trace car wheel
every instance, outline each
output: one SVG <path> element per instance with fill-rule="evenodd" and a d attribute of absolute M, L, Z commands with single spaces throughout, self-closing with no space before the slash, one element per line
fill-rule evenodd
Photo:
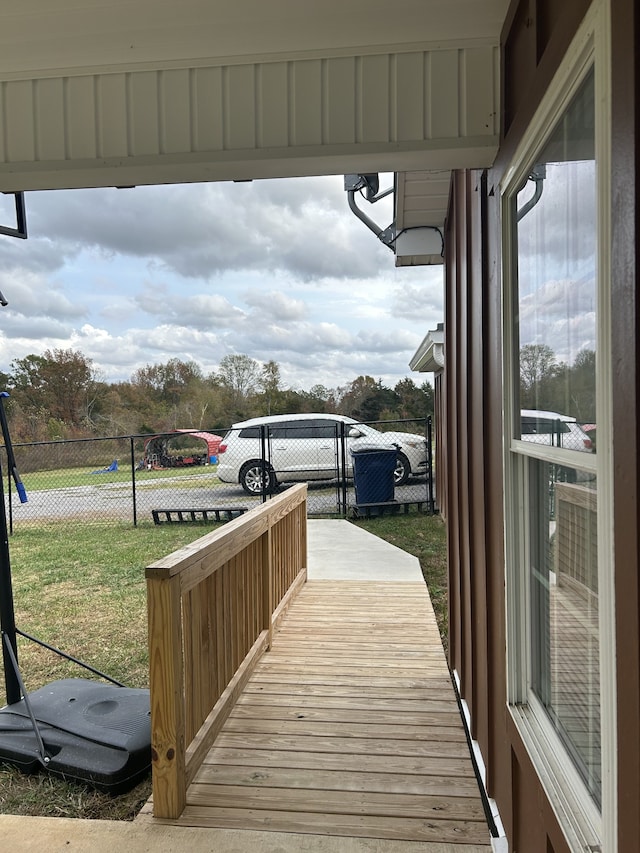
<path fill-rule="evenodd" d="M 397 487 L 405 484 L 409 479 L 411 472 L 410 464 L 408 459 L 402 452 L 397 452 L 396 465 L 394 472 L 394 486 Z"/>
<path fill-rule="evenodd" d="M 263 471 L 264 473 L 264 490 L 268 493 L 275 491 L 277 484 L 274 471 L 267 463 L 264 463 L 260 460 L 252 460 L 244 465 L 240 472 L 239 480 L 244 491 L 251 495 L 259 495 L 263 493 Z"/>

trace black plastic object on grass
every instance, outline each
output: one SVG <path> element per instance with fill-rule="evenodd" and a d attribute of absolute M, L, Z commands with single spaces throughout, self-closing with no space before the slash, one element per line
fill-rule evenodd
<path fill-rule="evenodd" d="M 0 622 L 7 705 L 0 709 L 0 761 L 29 773 L 43 770 L 53 775 L 87 784 L 99 790 L 115 794 L 129 790 L 149 772 L 151 761 L 150 698 L 148 690 L 128 688 L 90 666 L 16 628 L 4 490 L 0 469 Z M 107 681 L 103 683 L 85 679 L 60 679 L 29 694 L 25 687 L 18 663 L 17 634 L 52 651 Z M 17 472 L 3 403 L 8 394 L 0 391 L 0 418 L 9 472 L 14 479 L 21 503 L 27 502 L 26 491 Z"/>

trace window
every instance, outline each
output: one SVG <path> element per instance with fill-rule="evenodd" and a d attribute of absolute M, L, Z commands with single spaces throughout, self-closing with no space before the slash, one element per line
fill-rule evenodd
<path fill-rule="evenodd" d="M 608 368 L 607 296 L 608 200 L 605 76 L 595 60 L 606 55 L 605 39 L 594 24 L 598 11 L 585 31 L 536 116 L 502 189 L 505 226 L 505 407 L 507 426 L 505 501 L 509 631 L 509 701 L 513 717 L 552 801 L 563 798 L 562 818 L 570 848 L 580 849 L 611 837 L 615 750 L 615 725 L 611 702 L 614 653 L 611 625 L 612 551 L 609 539 L 610 500 Z"/>
<path fill-rule="evenodd" d="M 337 440 L 340 433 L 340 423 L 336 421 L 319 419 L 317 422 L 317 428 L 315 435 L 319 438 Z M 348 427 L 344 428 L 348 431 Z"/>
<path fill-rule="evenodd" d="M 515 222 L 514 281 L 514 358 L 518 382 L 513 394 L 521 413 L 530 408 L 558 412 L 585 425 L 597 423 L 595 407 L 596 303 L 596 249 L 597 245 L 594 114 L 594 70 L 589 71 L 539 153 L 521 189 L 513 196 L 512 215 Z M 549 446 L 567 458 L 561 466 L 552 457 L 523 461 L 521 484 L 529 484 L 524 496 L 528 514 L 522 521 L 523 539 L 527 541 L 524 570 L 528 576 L 529 671 L 528 688 L 574 763 L 596 805 L 601 805 L 599 635 L 597 575 L 597 489 L 595 475 L 578 467 L 583 451 L 566 443 L 558 425 L 554 442 L 536 445 L 543 457 Z M 520 429 L 531 427 L 532 419 L 514 417 L 515 438 L 524 438 Z M 562 482 L 573 483 L 568 496 Z M 590 506 L 579 513 L 566 509 Z"/>
<path fill-rule="evenodd" d="M 567 428 L 565 417 L 575 418 L 580 425 L 596 424 L 595 397 L 596 312 L 596 212 L 594 112 L 594 74 L 590 70 L 542 148 L 518 192 L 512 197 L 512 216 L 515 226 L 513 285 L 513 336 L 516 385 L 513 398 L 522 416 L 513 419 L 516 439 L 529 440 L 546 434 L 544 442 L 534 442 L 541 458 L 524 459 L 520 468 L 520 485 L 525 497 L 526 514 L 521 520 L 521 539 L 527 543 L 523 569 L 528 579 L 528 700 L 544 713 L 597 805 L 601 805 L 599 649 L 597 575 L 597 491 L 595 475 L 579 467 L 581 451 L 566 445 L 562 431 Z M 574 484 L 570 497 L 559 500 L 562 482 Z M 593 509 L 578 514 L 566 510 L 564 505 L 576 508 L 589 504 Z M 531 409 L 550 412 L 549 416 L 524 414 Z M 544 455 L 549 447 L 567 459 Z M 552 412 L 559 413 L 556 426 Z"/>
<path fill-rule="evenodd" d="M 516 244 L 514 278 L 517 289 L 514 319 L 517 369 L 515 394 L 522 410 L 540 410 L 544 419 L 544 411 L 572 416 L 581 424 L 595 424 L 596 290 L 596 249 L 597 245 L 594 114 L 594 77 L 592 71 L 584 81 L 533 164 L 521 188 L 513 198 Z"/>
<path fill-rule="evenodd" d="M 288 440 L 311 439 L 315 437 L 315 421 L 311 419 L 296 421 L 284 421 L 280 423 L 272 425 L 269 429 L 269 435 L 271 439 Z"/>

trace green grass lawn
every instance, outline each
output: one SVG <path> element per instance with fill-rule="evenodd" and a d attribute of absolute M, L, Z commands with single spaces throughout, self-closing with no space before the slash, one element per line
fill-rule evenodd
<path fill-rule="evenodd" d="M 79 521 L 70 521 L 66 524 L 37 525 L 21 524 L 10 540 L 16 625 L 23 630 L 69 653 L 130 686 L 148 687 L 145 566 L 215 528 L 216 524 L 155 525 L 151 522 L 142 522 L 135 528 L 126 523 L 83 523 Z M 78 669 L 29 642 L 19 640 L 19 653 L 27 689 L 35 689 L 56 678 L 79 674 Z M 0 698 L 4 700 L 2 684 Z"/>
<path fill-rule="evenodd" d="M 17 627 L 84 661 L 131 687 L 148 687 L 148 668 L 145 566 L 220 525 L 213 524 L 155 525 L 146 521 L 134 528 L 129 524 L 100 523 L 84 524 L 72 521 L 65 525 L 22 525 L 9 537 Z M 114 797 L 41 774 L 30 777 L 0 764 L 0 813 L 125 820 L 132 819 L 152 792 L 149 778 L 128 793 Z M 440 518 L 414 514 L 360 520 L 353 522 L 418 557 L 431 594 L 440 630 L 446 644 L 446 550 L 444 526 Z M 82 669 L 19 637 L 19 660 L 27 690 L 31 691 L 62 677 L 84 677 Z M 4 704 L 4 680 L 0 685 L 0 704 Z"/>
<path fill-rule="evenodd" d="M 91 473 L 96 469 L 91 467 L 65 468 L 31 472 L 21 475 L 26 491 L 36 491 L 83 486 L 97 486 L 107 484 L 122 483 L 130 486 L 132 479 L 131 465 L 122 464 L 116 470 L 98 474 Z M 216 464 L 206 466 L 178 467 L 151 471 L 144 469 L 135 471 L 135 479 L 137 488 L 150 482 L 157 486 L 158 481 L 192 478 L 195 484 L 201 485 L 202 477 L 216 479 Z"/>
<path fill-rule="evenodd" d="M 86 662 L 129 686 L 148 687 L 147 619 L 144 569 L 148 564 L 192 541 L 217 526 L 196 524 L 156 526 L 149 522 L 135 528 L 127 524 L 106 523 L 86 525 L 70 521 L 67 525 L 22 525 L 10 539 L 13 586 L 17 627 Z M 27 776 L 7 766 L 0 766 L 0 813 L 126 820 L 134 817 L 151 793 L 150 777 L 126 794 L 116 797 L 42 774 Z M 29 691 L 62 677 L 84 677 L 82 669 L 19 637 L 19 657 L 22 674 Z M 0 705 L 5 703 L 3 679 L 0 689 Z"/>

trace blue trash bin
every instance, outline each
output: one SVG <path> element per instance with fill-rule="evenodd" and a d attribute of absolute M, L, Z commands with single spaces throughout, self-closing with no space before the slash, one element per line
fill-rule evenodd
<path fill-rule="evenodd" d="M 396 465 L 397 451 L 395 447 L 384 448 L 373 446 L 367 446 L 351 450 L 353 462 L 354 481 L 356 504 L 367 504 L 384 503 L 394 500 L 394 473 Z"/>

